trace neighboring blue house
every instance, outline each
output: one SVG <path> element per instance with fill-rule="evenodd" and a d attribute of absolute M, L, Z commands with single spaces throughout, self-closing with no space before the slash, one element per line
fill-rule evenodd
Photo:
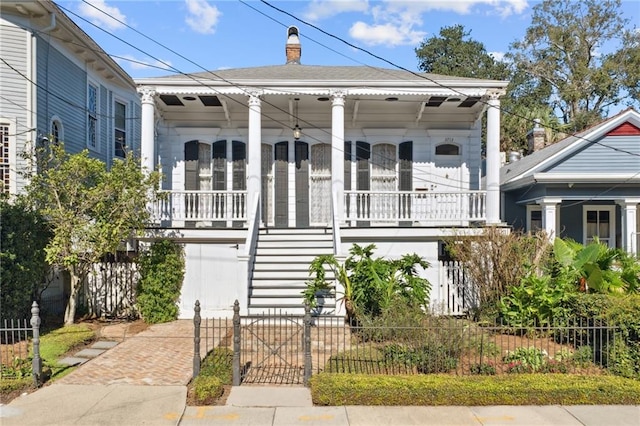
<path fill-rule="evenodd" d="M 531 154 L 502 166 L 500 173 L 502 220 L 515 228 L 529 231 L 544 229 L 553 236 L 567 237 L 582 243 L 588 243 L 596 238 L 610 246 L 623 248 L 631 253 L 638 253 L 640 213 L 640 114 L 632 109 L 628 109 L 576 135 L 544 147 L 544 129 L 534 128 L 530 135 L 529 145 Z"/>
<path fill-rule="evenodd" d="M 17 1 L 3 0 L 0 4 L 0 88 L 0 137 L 2 145 L 0 152 L 0 193 L 16 194 L 21 192 L 26 183 L 20 173 L 30 166 L 23 157 L 23 153 L 32 154 L 35 146 L 51 139 L 63 141 L 68 151 L 74 153 L 87 147 L 93 156 L 109 163 L 114 158 L 124 155 L 125 148 L 139 151 L 140 131 L 140 100 L 134 83 L 130 76 L 112 59 L 51 0 Z"/>

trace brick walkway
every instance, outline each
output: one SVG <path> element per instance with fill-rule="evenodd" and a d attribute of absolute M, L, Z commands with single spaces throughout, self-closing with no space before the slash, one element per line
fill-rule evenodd
<path fill-rule="evenodd" d="M 193 320 L 179 320 L 169 323 L 154 325 L 143 331 L 133 336 L 127 337 L 115 347 L 96 358 L 79 367 L 74 371 L 56 382 L 63 384 L 103 384 L 160 385 L 186 385 L 192 376 L 193 360 Z"/>

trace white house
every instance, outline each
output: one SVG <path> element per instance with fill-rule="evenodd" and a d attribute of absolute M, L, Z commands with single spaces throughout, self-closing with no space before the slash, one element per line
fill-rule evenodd
<path fill-rule="evenodd" d="M 500 224 L 499 169 L 500 98 L 508 82 L 442 76 L 363 66 L 315 66 L 302 64 L 298 28 L 288 28 L 282 65 L 226 70 L 135 80 L 142 100 L 141 154 L 145 168 L 162 167 L 167 198 L 155 205 L 156 228 L 150 230 L 150 236 L 166 235 L 184 244 L 186 252 L 186 273 L 180 305 L 182 317 L 191 317 L 195 300 L 200 300 L 204 316 L 229 313 L 234 299 L 238 299 L 244 312 L 260 312 L 272 308 L 299 312 L 310 260 L 322 253 L 345 256 L 352 244 L 376 243 L 378 256 L 394 257 L 415 251 L 432 264 L 423 274 L 433 284 L 432 303 L 444 302 L 455 311 L 439 259 L 445 236 L 472 234 L 484 225 Z M 481 188 L 482 163 L 482 120 L 486 115 L 486 189 Z M 333 312 L 336 300 L 327 300 L 324 308 Z"/>

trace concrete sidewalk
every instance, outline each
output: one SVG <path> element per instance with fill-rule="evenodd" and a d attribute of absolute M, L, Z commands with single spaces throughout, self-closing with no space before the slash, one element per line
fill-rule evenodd
<path fill-rule="evenodd" d="M 240 425 L 273 426 L 296 425 L 364 426 L 389 425 L 399 426 L 408 425 L 501 425 L 531 426 L 535 425 L 640 426 L 640 406 L 539 406 L 435 407 L 382 407 L 360 406 L 334 407 L 313 407 L 308 389 L 301 387 L 271 387 L 243 386 L 233 388 L 225 406 L 187 407 L 180 421 L 180 426 L 209 425 Z"/>
<path fill-rule="evenodd" d="M 125 385 L 69 385 L 56 383 L 40 389 L 33 393 L 16 398 L 7 405 L 0 406 L 0 425 L 5 426 L 34 426 L 99 425 L 103 426 L 140 425 L 177 425 L 185 407 L 186 393 L 186 386 L 147 386 Z"/>
<path fill-rule="evenodd" d="M 314 425 L 343 426 L 410 425 L 535 425 L 640 426 L 640 406 L 501 406 L 479 407 L 371 407 L 367 406 L 313 407 L 308 389 L 300 387 L 256 387 L 246 386 L 233 388 L 225 406 L 185 407 L 186 386 L 146 386 L 115 384 L 111 385 L 68 385 L 56 383 L 14 400 L 8 405 L 0 406 L 0 422 L 1 426 L 96 425 L 168 425 L 192 426 L 197 425 L 250 425 L 255 426 Z"/>

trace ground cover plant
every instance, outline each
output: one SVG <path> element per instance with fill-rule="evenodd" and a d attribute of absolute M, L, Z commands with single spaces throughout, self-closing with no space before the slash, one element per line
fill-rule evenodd
<path fill-rule="evenodd" d="M 512 376 L 479 376 L 423 375 L 403 376 L 338 374 L 322 373 L 312 377 L 310 383 L 313 402 L 317 405 L 402 405 L 430 406 L 439 405 L 470 405 L 474 406 L 489 405 L 539 405 L 560 404 L 565 405 L 588 404 L 640 404 L 640 382 L 615 376 L 589 376 L 557 374 L 524 374 Z"/>

